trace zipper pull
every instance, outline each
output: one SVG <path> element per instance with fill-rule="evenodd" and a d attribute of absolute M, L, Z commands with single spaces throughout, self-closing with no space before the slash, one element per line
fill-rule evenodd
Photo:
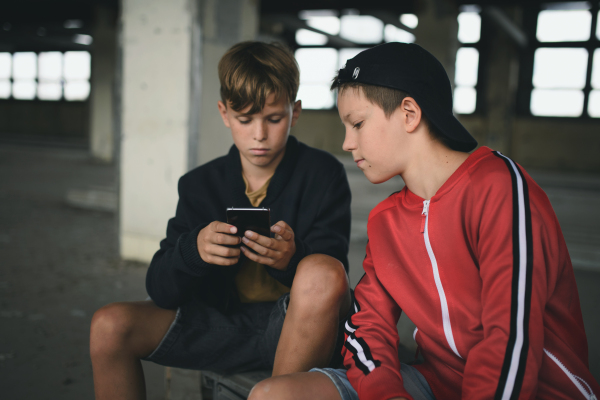
<path fill-rule="evenodd" d="M 424 200 L 423 203 L 424 205 L 422 213 L 422 222 L 421 226 L 420 233 L 424 233 L 425 224 L 427 215 L 428 215 L 428 212 L 430 200 Z"/>

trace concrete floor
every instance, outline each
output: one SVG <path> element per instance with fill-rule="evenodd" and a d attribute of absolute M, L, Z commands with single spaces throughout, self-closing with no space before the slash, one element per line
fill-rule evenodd
<path fill-rule="evenodd" d="M 114 213 L 83 210 L 70 207 L 65 203 L 65 195 L 69 189 L 89 189 L 115 186 L 116 168 L 92 162 L 84 150 L 16 145 L 0 144 L 0 298 L 0 397 L 14 399 L 93 399 L 93 382 L 88 350 L 89 323 L 94 310 L 112 301 L 137 300 L 145 298 L 144 279 L 146 265 L 120 261 L 117 255 L 117 219 Z M 596 208 L 600 201 L 600 176 L 532 172 L 533 176 L 547 192 L 558 214 L 574 263 L 589 343 L 591 368 L 596 379 L 600 380 L 600 317 L 596 309 L 600 301 L 600 211 Z M 361 275 L 366 239 L 365 223 L 370 209 L 385 197 L 402 186 L 400 178 L 379 186 L 370 185 L 349 159 L 345 161 L 353 194 L 353 217 L 352 242 L 350 250 L 351 284 L 355 285 Z M 164 371 L 162 367 L 149 364 L 145 366 L 149 400 L 164 399 Z M 401 339 L 408 347 L 412 346 L 410 321 L 405 321 L 403 316 L 399 324 Z"/>

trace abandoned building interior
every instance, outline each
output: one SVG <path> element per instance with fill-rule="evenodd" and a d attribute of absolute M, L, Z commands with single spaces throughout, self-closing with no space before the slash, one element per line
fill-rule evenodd
<path fill-rule="evenodd" d="M 336 108 L 336 93 L 328 90 L 334 75 L 348 59 L 371 46 L 394 41 L 420 44 L 443 63 L 453 87 L 455 115 L 479 142 L 512 158 L 530 173 L 548 195 L 561 224 L 575 272 L 588 341 L 590 370 L 600 380 L 600 103 L 600 1 L 479 0 L 409 0 L 405 1 L 307 0 L 292 2 L 269 0 L 24 0 L 0 3 L 0 372 L 0 397 L 8 399 L 91 399 L 94 393 L 88 341 L 90 321 L 95 310 L 110 302 L 146 299 L 145 271 L 176 208 L 178 178 L 189 170 L 227 153 L 233 141 L 216 108 L 220 97 L 217 62 L 231 45 L 248 40 L 283 43 L 293 51 L 301 71 L 299 97 L 304 111 L 291 133 L 305 144 L 333 153 L 345 166 L 352 191 L 352 220 L 350 254 L 350 283 L 353 288 L 363 274 L 369 210 L 404 185 L 399 177 L 373 187 L 341 148 L 345 133 Z M 244 399 L 256 376 L 230 378 L 144 363 L 148 399 Z M 408 360 L 417 348 L 412 336 L 414 326 L 404 315 L 397 326 Z"/>

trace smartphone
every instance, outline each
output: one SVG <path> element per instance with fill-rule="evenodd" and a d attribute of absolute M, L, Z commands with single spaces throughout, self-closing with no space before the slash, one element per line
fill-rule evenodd
<path fill-rule="evenodd" d="M 226 212 L 227 214 L 227 223 L 236 227 L 237 231 L 236 235 L 242 237 L 246 231 L 250 230 L 264 236 L 269 237 L 271 236 L 270 227 L 271 227 L 270 220 L 270 208 L 227 208 Z"/>

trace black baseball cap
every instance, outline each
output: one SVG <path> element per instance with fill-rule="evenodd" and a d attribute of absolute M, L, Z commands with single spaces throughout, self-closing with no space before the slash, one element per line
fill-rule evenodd
<path fill-rule="evenodd" d="M 477 146 L 477 142 L 458 120 L 453 116 L 453 108 L 452 91 L 449 79 L 441 63 L 430 53 L 419 45 L 404 43 L 393 42 L 379 45 L 361 52 L 353 58 L 348 60 L 344 68 L 339 70 L 337 80 L 338 85 L 350 82 L 357 82 L 370 85 L 386 87 L 403 91 L 407 93 L 416 100 L 427 118 L 447 140 L 452 149 L 460 151 L 469 152 Z"/>

